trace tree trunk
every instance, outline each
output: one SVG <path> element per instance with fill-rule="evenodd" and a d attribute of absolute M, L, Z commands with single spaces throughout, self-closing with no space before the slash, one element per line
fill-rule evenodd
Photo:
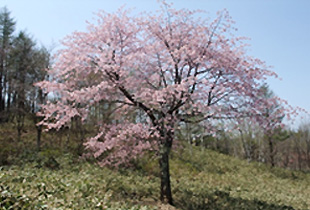
<path fill-rule="evenodd" d="M 37 128 L 37 151 L 40 151 L 41 149 L 41 140 L 42 126 L 40 125 L 35 127 Z"/>
<path fill-rule="evenodd" d="M 3 77 L 4 67 L 3 58 L 1 58 L 0 63 L 0 112 L 4 111 L 4 107 L 3 104 L 4 106 L 3 99 L 4 101 L 4 96 L 2 95 L 4 83 L 3 85 L 4 80 L 3 82 Z M 4 55 L 0 55 L 1 57 Z"/>
<path fill-rule="evenodd" d="M 160 157 L 159 161 L 160 167 L 160 175 L 161 181 L 160 194 L 160 198 L 162 203 L 167 203 L 171 205 L 173 204 L 173 202 L 171 190 L 170 173 L 169 170 L 169 155 L 171 147 L 170 148 L 166 141 L 162 146 L 160 153 Z"/>
<path fill-rule="evenodd" d="M 20 142 L 21 140 L 21 126 L 18 125 L 17 128 L 17 141 Z"/>
<path fill-rule="evenodd" d="M 25 116 L 24 115 L 23 110 L 19 109 L 17 112 L 16 121 L 17 119 L 17 128 L 18 138 L 18 142 L 22 141 L 21 140 L 22 130 L 23 132 L 24 126 L 24 120 Z"/>
<path fill-rule="evenodd" d="M 4 112 L 6 110 L 6 106 L 5 99 L 7 96 L 7 73 L 8 72 L 4 73 L 3 78 L 3 85 L 2 90 L 3 88 L 3 92 L 2 95 L 3 93 L 2 107 Z M 6 117 L 7 119 L 7 114 L 6 113 Z M 5 119 L 6 122 L 8 120 L 6 119 Z"/>
<path fill-rule="evenodd" d="M 274 145 L 271 137 L 269 136 L 268 135 L 269 146 L 270 160 L 271 166 L 273 167 L 275 166 L 274 153 Z"/>
<path fill-rule="evenodd" d="M 11 84 L 8 85 L 10 85 L 8 89 L 7 105 L 7 111 L 10 115 L 11 98 Z"/>
<path fill-rule="evenodd" d="M 249 148 L 249 146 L 245 139 L 244 140 L 244 135 L 242 131 L 242 130 L 239 129 L 241 139 L 243 148 L 244 149 L 245 157 L 248 161 L 249 163 L 252 159 L 251 158 L 251 152 Z"/>

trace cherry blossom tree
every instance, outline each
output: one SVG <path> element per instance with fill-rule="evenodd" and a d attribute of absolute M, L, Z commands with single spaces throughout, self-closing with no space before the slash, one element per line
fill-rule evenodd
<path fill-rule="evenodd" d="M 259 110 L 263 109 L 262 103 L 256 103 L 262 85 L 268 76 L 277 76 L 260 60 L 246 55 L 246 46 L 243 42 L 245 38 L 235 37 L 233 23 L 227 11 L 219 12 L 217 18 L 212 21 L 202 19 L 197 17 L 204 11 L 177 10 L 163 2 L 161 11 L 155 14 L 135 16 L 131 15 L 129 10 L 121 9 L 112 14 L 101 11 L 97 14 L 98 19 L 96 24 L 89 23 L 87 32 L 75 32 L 63 40 L 63 48 L 57 53 L 53 67 L 47 70 L 51 78 L 36 84 L 46 92 L 59 97 L 58 103 L 48 102 L 42 106 L 42 111 L 37 113 L 45 119 L 40 123 L 50 129 L 58 129 L 69 124 L 70 120 L 75 117 L 79 117 L 82 122 L 86 122 L 92 106 L 102 101 L 108 101 L 114 104 L 114 121 L 108 124 L 98 121 L 98 135 L 88 139 L 85 145 L 99 161 L 101 165 L 112 165 L 117 166 L 128 163 L 131 159 L 139 157 L 144 151 L 153 150 L 157 152 L 159 161 L 161 181 L 160 196 L 162 201 L 172 204 L 172 200 L 169 167 L 169 155 L 175 142 L 174 133 L 181 123 L 196 123 L 207 121 L 204 125 L 211 135 L 218 119 L 231 119 L 256 116 Z M 139 111 L 141 118 L 133 121 L 128 118 L 128 114 Z"/>

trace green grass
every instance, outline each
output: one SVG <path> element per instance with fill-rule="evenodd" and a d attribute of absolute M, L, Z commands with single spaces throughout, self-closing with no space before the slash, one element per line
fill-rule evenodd
<path fill-rule="evenodd" d="M 157 160 L 146 157 L 138 162 L 135 168 L 113 170 L 106 168 L 101 168 L 91 163 L 74 161 L 72 156 L 59 154 L 56 158 L 60 165 L 58 169 L 53 170 L 37 162 L 28 163 L 17 166 L 5 166 L 0 169 L 0 209 L 7 209 L 15 205 L 12 209 L 36 209 L 170 209 L 166 206 L 160 205 L 159 199 L 159 184 Z M 187 146 L 172 154 L 171 167 L 171 175 L 174 201 L 176 209 L 279 209 L 310 209 L 310 174 L 276 168 L 272 169 L 264 165 L 256 163 L 250 163 L 212 151 L 196 147 L 191 148 Z"/>

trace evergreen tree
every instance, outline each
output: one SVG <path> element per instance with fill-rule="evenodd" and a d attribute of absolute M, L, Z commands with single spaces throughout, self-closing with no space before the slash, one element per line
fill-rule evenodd
<path fill-rule="evenodd" d="M 10 87 L 11 83 L 9 77 L 10 79 L 9 64 L 9 55 L 12 48 L 11 43 L 12 45 L 13 34 L 15 30 L 15 21 L 10 17 L 10 13 L 5 6 L 0 12 L 0 110 L 1 116 L 3 116 L 4 112 L 6 108 L 9 109 L 10 107 L 10 98 L 6 96 L 10 96 Z M 5 117 L 4 117 L 0 117 L 0 122 L 6 120 Z M 5 102 L 7 98 L 7 103 Z"/>

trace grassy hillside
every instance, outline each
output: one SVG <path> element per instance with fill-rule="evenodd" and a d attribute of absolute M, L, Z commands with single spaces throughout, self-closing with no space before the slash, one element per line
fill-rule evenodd
<path fill-rule="evenodd" d="M 148 157 L 138 162 L 135 168 L 114 170 L 98 167 L 94 164 L 83 162 L 78 162 L 68 155 L 57 154 L 53 155 L 60 164 L 53 167 L 53 161 L 52 156 L 45 160 L 45 164 L 41 164 L 42 160 L 18 166 L 6 166 L 0 168 L 0 210 L 16 205 L 12 209 L 33 209 L 226 209 L 310 209 L 310 175 L 299 172 L 288 171 L 283 169 L 271 169 L 266 166 L 240 160 L 208 150 L 187 147 L 172 154 L 171 171 L 173 192 L 175 207 L 162 205 L 158 202 L 160 181 L 158 177 L 157 161 Z"/>

